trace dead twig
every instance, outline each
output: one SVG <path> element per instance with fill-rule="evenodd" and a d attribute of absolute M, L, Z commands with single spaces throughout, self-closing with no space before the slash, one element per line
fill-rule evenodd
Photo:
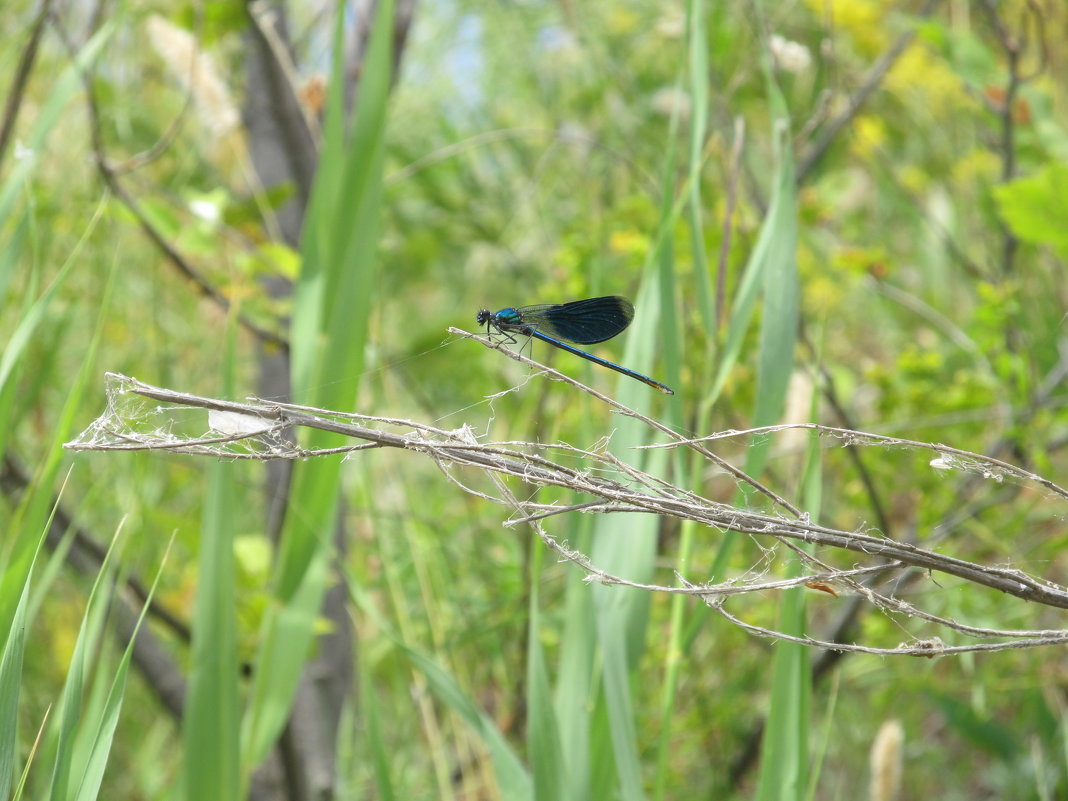
<path fill-rule="evenodd" d="M 607 451 L 606 441 L 586 450 L 568 445 L 519 442 L 484 443 L 467 427 L 449 431 L 414 421 L 312 408 L 255 399 L 239 402 L 199 396 L 153 386 L 119 374 L 108 374 L 108 410 L 67 448 L 78 450 L 156 449 L 233 459 L 297 459 L 376 448 L 395 448 L 427 456 L 460 489 L 514 509 L 509 525 L 530 524 L 549 548 L 586 571 L 590 581 L 651 591 L 694 596 L 753 634 L 783 638 L 784 634 L 743 621 L 724 607 L 734 597 L 809 585 L 855 596 L 896 618 L 917 620 L 982 642 L 946 645 L 936 638 L 917 637 L 891 648 L 802 637 L 788 639 L 837 651 L 931 656 L 951 653 L 1064 643 L 1068 630 L 983 628 L 930 613 L 906 600 L 866 579 L 906 569 L 919 576 L 936 572 L 1040 605 L 1068 610 L 1068 588 L 1011 567 L 981 564 L 863 530 L 844 530 L 816 524 L 775 493 L 709 450 L 712 443 L 739 436 L 759 436 L 790 429 L 808 429 L 854 447 L 899 448 L 930 451 L 932 468 L 960 470 L 1000 484 L 1006 480 L 1035 485 L 1057 501 L 1068 500 L 1068 492 L 1050 480 L 1008 462 L 947 446 L 812 424 L 772 426 L 740 432 L 730 431 L 699 438 L 683 438 L 663 425 L 563 375 L 511 351 L 503 351 L 552 378 L 575 385 L 625 415 L 638 419 L 670 440 L 643 448 L 682 447 L 707 455 L 736 481 L 754 488 L 775 503 L 771 513 L 716 502 L 640 470 Z M 673 585 L 634 582 L 599 568 L 588 556 L 556 541 L 542 526 L 549 517 L 576 511 L 595 513 L 641 512 L 690 520 L 716 531 L 749 534 L 762 550 L 761 564 L 742 575 L 708 585 L 679 575 Z M 289 427 L 318 429 L 340 435 L 337 447 L 307 450 L 280 436 Z M 785 544 L 801 562 L 802 575 L 786 578 L 766 577 L 774 543 Z M 560 488 L 592 499 L 581 503 L 558 503 L 542 493 L 513 493 L 509 479 L 544 488 Z M 490 478 L 493 490 L 475 489 L 457 475 L 460 468 L 474 468 Z M 835 567 L 818 554 L 852 553 L 847 567 Z M 207 424 L 191 419 L 190 411 L 207 410 Z M 459 332 L 492 348 L 500 345 L 475 335 Z"/>

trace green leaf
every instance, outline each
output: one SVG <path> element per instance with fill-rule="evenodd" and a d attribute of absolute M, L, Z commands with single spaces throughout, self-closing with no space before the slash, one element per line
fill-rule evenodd
<path fill-rule="evenodd" d="M 772 133 L 777 157 L 776 184 L 762 236 L 767 231 L 769 246 L 764 267 L 764 311 L 761 322 L 756 405 L 753 416 L 753 426 L 773 424 L 781 418 L 793 366 L 799 321 L 800 289 L 796 259 L 797 243 L 797 193 L 787 105 L 765 55 L 764 64 L 770 105 L 774 112 Z M 757 797 L 763 801 L 775 801 L 802 798 L 807 788 L 809 707 L 811 680 L 807 651 L 800 643 L 778 642 L 775 653 L 771 702 L 768 714 Z M 779 630 L 800 637 L 804 630 L 804 591 L 795 588 L 782 594 Z M 746 460 L 746 472 L 757 477 L 762 472 L 771 440 L 762 440 L 751 445 Z M 795 560 L 789 567 L 794 576 L 801 568 Z"/>
<path fill-rule="evenodd" d="M 1049 164 L 1032 175 L 1004 184 L 993 189 L 993 194 L 1000 216 L 1015 236 L 1026 242 L 1039 245 L 1050 245 L 1063 255 L 1068 253 L 1068 164 Z"/>
<path fill-rule="evenodd" d="M 195 33 L 204 46 L 212 45 L 221 38 L 244 31 L 249 23 L 249 12 L 245 3 L 238 0 L 212 0 L 208 2 L 187 3 L 179 8 L 171 21 L 181 25 L 191 32 Z"/>
<path fill-rule="evenodd" d="M 358 683 L 361 701 L 360 707 L 365 727 L 365 736 L 371 755 L 371 762 L 373 766 L 378 797 L 382 801 L 394 801 L 397 797 L 391 772 L 391 754 L 383 732 L 381 722 L 382 712 L 380 708 L 383 700 L 373 685 L 373 678 L 366 649 L 359 648 L 357 657 L 360 673 Z"/>

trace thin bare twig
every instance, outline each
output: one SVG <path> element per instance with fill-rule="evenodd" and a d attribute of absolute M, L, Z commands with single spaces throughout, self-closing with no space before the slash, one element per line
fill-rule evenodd
<path fill-rule="evenodd" d="M 1037 474 L 996 458 L 936 443 L 930 443 L 856 431 L 810 423 L 795 423 L 765 426 L 739 431 L 726 431 L 691 440 L 683 440 L 669 444 L 639 446 L 644 449 L 648 449 L 686 445 L 692 442 L 707 442 L 744 435 L 749 436 L 795 429 L 812 430 L 841 437 L 848 444 L 876 444 L 888 446 L 904 446 L 915 449 L 926 449 L 941 454 L 949 459 L 962 459 L 965 463 L 953 464 L 947 461 L 931 464 L 938 469 L 951 469 L 956 467 L 975 468 L 982 470 L 983 477 L 1001 481 L 1006 475 L 1033 482 L 1068 500 L 1068 490 Z"/>

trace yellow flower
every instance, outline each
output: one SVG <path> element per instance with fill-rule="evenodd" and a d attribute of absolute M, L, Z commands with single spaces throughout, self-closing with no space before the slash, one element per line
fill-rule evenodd
<path fill-rule="evenodd" d="M 915 195 L 920 195 L 925 194 L 931 184 L 931 176 L 928 172 L 917 166 L 909 164 L 902 167 L 897 171 L 898 179 L 904 188 Z"/>
<path fill-rule="evenodd" d="M 871 56 L 881 52 L 888 44 L 888 39 L 885 12 L 888 4 L 866 0 L 806 0 L 806 4 L 813 12 L 832 21 L 836 29 L 847 33 L 854 40 L 857 50 L 862 54 Z"/>
<path fill-rule="evenodd" d="M 996 179 L 999 174 L 1001 167 L 998 155 L 991 150 L 983 148 L 975 148 L 964 154 L 953 166 L 952 170 L 953 180 L 965 183 L 977 182 L 987 183 Z"/>
<path fill-rule="evenodd" d="M 853 152 L 861 159 L 867 159 L 884 144 L 887 138 L 885 124 L 882 119 L 868 115 L 858 115 L 853 124 L 853 136 L 851 142 Z"/>
<path fill-rule="evenodd" d="M 625 35 L 633 33 L 640 27 L 641 20 L 637 14 L 628 9 L 615 9 L 608 16 L 606 21 L 609 31 L 614 35 Z"/>
<path fill-rule="evenodd" d="M 971 104 L 963 90 L 961 81 L 945 62 L 922 45 L 913 43 L 902 55 L 892 67 L 886 78 L 886 89 L 905 99 L 911 99 L 921 102 L 936 115 L 954 113 L 963 104 Z"/>
<path fill-rule="evenodd" d="M 627 255 L 644 255 L 649 246 L 648 238 L 639 231 L 632 229 L 621 231 L 616 231 L 611 234 L 609 240 L 609 247 L 612 252 Z"/>

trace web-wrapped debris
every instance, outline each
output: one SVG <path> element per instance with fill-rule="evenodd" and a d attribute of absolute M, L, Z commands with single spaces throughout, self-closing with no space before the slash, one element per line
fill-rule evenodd
<path fill-rule="evenodd" d="M 300 455 L 299 450 L 286 434 L 289 424 L 275 414 L 273 419 L 263 415 L 271 412 L 270 407 L 253 404 L 231 404 L 219 402 L 217 408 L 189 405 L 187 395 L 168 391 L 146 393 L 147 385 L 125 375 L 106 373 L 106 407 L 103 413 L 76 438 L 64 446 L 73 450 L 165 450 L 177 453 L 213 456 L 225 458 L 294 458 Z"/>

